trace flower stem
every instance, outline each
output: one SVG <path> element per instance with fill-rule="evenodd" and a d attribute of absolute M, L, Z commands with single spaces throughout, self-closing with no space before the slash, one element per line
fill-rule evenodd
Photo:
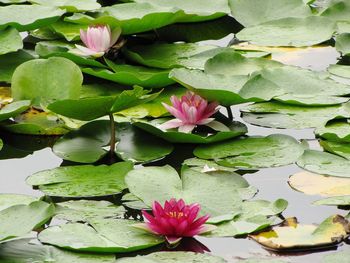
<path fill-rule="evenodd" d="M 113 113 L 111 113 L 109 114 L 110 124 L 111 135 L 110 144 L 110 155 L 111 159 L 114 159 L 115 153 L 115 148 L 116 142 L 115 135 L 116 129 L 114 119 Z"/>
<path fill-rule="evenodd" d="M 226 108 L 228 116 L 228 117 L 232 122 L 233 118 L 233 114 L 230 106 L 227 106 Z"/>

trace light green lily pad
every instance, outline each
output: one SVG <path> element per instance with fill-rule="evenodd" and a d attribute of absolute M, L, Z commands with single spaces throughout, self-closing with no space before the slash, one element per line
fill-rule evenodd
<path fill-rule="evenodd" d="M 133 227 L 136 221 L 117 219 L 99 219 L 93 222 L 90 222 L 91 226 L 77 223 L 66 224 L 61 226 L 55 226 L 47 228 L 38 235 L 38 238 L 42 243 L 54 245 L 62 248 L 79 251 L 101 252 L 118 253 L 122 253 L 136 251 L 155 246 L 164 242 L 163 237 L 155 236 Z"/>
<path fill-rule="evenodd" d="M 312 172 L 331 176 L 340 177 L 350 177 L 350 161 L 336 155 L 324 152 L 312 150 L 306 150 L 302 156 L 301 156 L 297 162 L 297 165 L 306 170 Z"/>
<path fill-rule="evenodd" d="M 98 121 L 91 122 L 83 126 L 78 130 L 70 132 L 59 139 L 55 144 L 53 148 L 54 153 L 61 158 L 67 160 L 84 163 L 92 163 L 98 161 L 108 153 L 103 147 L 109 145 L 110 139 L 110 121 L 100 120 Z M 165 141 L 147 133 L 126 123 L 116 123 L 116 138 L 117 142 L 116 151 L 117 155 L 124 160 L 129 160 L 137 163 L 148 162 L 160 159 L 171 153 L 173 149 L 173 146 Z"/>
<path fill-rule="evenodd" d="M 88 222 L 95 219 L 100 218 L 119 218 L 123 216 L 125 212 L 124 206 L 117 206 L 110 202 L 106 201 L 82 200 L 78 200 L 76 201 L 70 201 L 58 203 L 56 205 L 55 219 L 56 218 L 76 222 Z"/>
<path fill-rule="evenodd" d="M 124 181 L 125 176 L 129 171 L 133 169 L 133 164 L 130 162 L 120 162 L 109 166 L 105 165 L 95 166 L 90 165 L 74 166 L 70 166 L 55 168 L 51 170 L 40 171 L 30 176 L 26 179 L 27 184 L 37 187 L 46 194 L 51 196 L 66 197 L 86 197 L 103 196 L 119 194 L 126 188 Z"/>
<path fill-rule="evenodd" d="M 350 255 L 350 252 L 348 251 L 339 251 L 341 252 L 332 253 L 324 256 L 322 260 L 322 263 L 347 263 L 349 259 Z"/>
<path fill-rule="evenodd" d="M 27 205 L 23 204 L 12 206 L 0 211 L 0 241 L 5 241 L 14 238 L 22 236 L 28 233 L 34 229 L 41 226 L 49 220 L 53 216 L 54 210 L 54 206 L 44 202 L 40 201 L 36 201 Z"/>
<path fill-rule="evenodd" d="M 350 204 L 350 195 L 346 195 L 342 196 L 336 196 L 323 199 L 313 202 L 313 204 L 320 205 L 337 206 L 349 206 Z"/>
<path fill-rule="evenodd" d="M 292 137 L 280 134 L 275 134 L 265 137 L 251 137 L 226 141 L 208 145 L 202 145 L 195 148 L 194 153 L 195 156 L 203 159 L 212 159 L 220 165 L 231 167 L 246 169 L 251 169 L 269 167 L 281 166 L 293 163 L 304 153 L 305 146 L 300 143 Z"/>
<path fill-rule="evenodd" d="M 19 194 L 0 194 L 0 211 L 1 211 L 8 208 L 12 206 L 19 205 L 28 205 L 33 202 L 39 199 L 32 196 Z"/>
<path fill-rule="evenodd" d="M 330 123 L 329 122 L 326 126 L 320 127 L 318 128 L 315 133 L 319 136 L 326 139 L 331 141 L 346 142 L 350 142 L 350 125 L 347 121 L 341 120 L 339 121 L 334 121 Z"/>
<path fill-rule="evenodd" d="M 23 100 L 27 99 L 34 100 L 34 105 L 40 105 L 40 101 L 45 100 L 72 99 L 79 98 L 83 77 L 80 69 L 76 64 L 65 58 L 54 57 L 47 59 L 42 59 L 30 60 L 18 66 L 13 74 L 11 87 L 12 95 L 15 100 Z"/>
<path fill-rule="evenodd" d="M 301 18 L 289 17 L 271 21 L 257 25 L 245 28 L 236 35 L 239 40 L 243 41 L 248 41 L 254 44 L 265 46 L 294 46 L 296 47 L 309 46 L 321 43 L 331 38 L 336 29 L 335 23 L 331 20 L 325 17 L 315 16 L 308 16 L 310 17 Z"/>
<path fill-rule="evenodd" d="M 18 31 L 14 28 L 9 27 L 3 30 L 0 30 L 0 55 L 3 55 L 8 53 L 17 51 L 18 50 L 23 48 L 23 44 L 22 39 Z"/>
<path fill-rule="evenodd" d="M 41 245 L 37 244 L 31 244 L 29 239 L 21 239 L 19 240 L 11 241 L 0 245 L 0 260 L 5 263 L 15 262 L 18 263 L 26 263 L 30 260 L 29 262 L 44 263 L 48 262 L 55 263 L 61 263 L 65 262 L 74 263 L 115 263 L 115 255 L 94 254 L 88 253 L 76 253 L 59 249 L 52 246 Z"/>
<path fill-rule="evenodd" d="M 142 201 L 146 207 L 151 207 L 154 201 L 162 203 L 172 198 L 183 198 L 185 202 L 189 204 L 198 202 L 201 206 L 201 214 L 210 214 L 212 218 L 210 220 L 216 217 L 224 215 L 229 215 L 234 213 L 242 206 L 242 199 L 250 199 L 255 193 L 256 189 L 248 184 L 246 180 L 239 175 L 232 172 L 215 172 L 201 173 L 184 166 L 182 170 L 181 180 L 175 169 L 169 166 L 161 167 L 147 167 L 129 172 L 125 179 L 130 192 Z"/>
<path fill-rule="evenodd" d="M 98 9 L 102 6 L 95 1 L 97 0 L 57 0 L 53 1 L 43 0 L 30 0 L 32 3 L 41 5 L 45 6 L 49 6 L 60 7 L 61 9 L 65 9 L 68 12 L 89 11 Z"/>
<path fill-rule="evenodd" d="M 349 160 L 350 160 L 350 144 L 349 142 L 331 141 L 326 140 L 322 140 L 321 139 L 320 144 L 324 149 L 325 151 L 336 154 Z"/>
<path fill-rule="evenodd" d="M 342 65 L 334 64 L 332 66 L 331 64 L 327 70 L 331 73 L 331 74 L 346 78 L 350 78 L 350 66 L 346 65 Z"/>
<path fill-rule="evenodd" d="M 0 109 L 0 121 L 3 121 L 16 116 L 30 108 L 31 102 L 30 100 L 22 100 L 20 101 L 13 102 L 11 103 L 6 105 Z"/>
<path fill-rule="evenodd" d="M 66 12 L 63 10 L 61 10 L 55 7 L 51 7 L 38 5 L 9 5 L 7 6 L 0 6 L 0 30 L 6 28 L 7 26 L 11 26 L 15 28 L 19 31 L 23 31 L 32 30 L 52 23 L 58 20 L 60 16 Z"/>
<path fill-rule="evenodd" d="M 137 121 L 133 123 L 133 125 L 167 141 L 174 143 L 192 143 L 204 144 L 216 142 L 225 140 L 229 139 L 243 135 L 247 132 L 247 128 L 243 123 L 237 122 L 228 122 L 226 126 L 231 130 L 227 131 L 215 131 L 192 133 L 185 133 L 179 132 L 175 129 L 164 131 L 158 128 L 157 126 L 170 119 L 167 118 L 160 118 L 148 122 L 146 121 Z"/>
<path fill-rule="evenodd" d="M 227 261 L 222 258 L 208 254 L 203 254 L 191 252 L 173 251 L 169 251 L 167 252 L 156 252 L 145 256 L 127 257 L 117 259 L 116 263 L 163 263 L 161 262 L 168 263 L 176 263 L 180 262 L 193 263 L 201 262 L 202 263 L 226 263 Z"/>
<path fill-rule="evenodd" d="M 345 33 L 338 35 L 336 38 L 336 42 L 335 46 L 337 50 L 338 51 L 342 53 L 344 55 L 346 55 L 350 54 L 350 33 Z"/>

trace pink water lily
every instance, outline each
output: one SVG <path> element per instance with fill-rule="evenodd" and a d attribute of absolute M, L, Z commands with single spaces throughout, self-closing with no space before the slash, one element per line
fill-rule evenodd
<path fill-rule="evenodd" d="M 89 26 L 87 30 L 80 30 L 80 37 L 85 46 L 85 47 L 80 45 L 76 45 L 77 50 L 73 50 L 73 53 L 83 56 L 101 57 L 116 43 L 121 33 L 121 29 L 117 28 L 112 31 L 108 25 L 92 25 L 94 26 Z"/>
<path fill-rule="evenodd" d="M 195 203 L 194 204 L 186 205 L 182 199 L 178 200 L 174 199 L 165 202 L 164 209 L 156 200 L 153 204 L 152 210 L 153 216 L 145 211 L 142 211 L 143 217 L 147 220 L 146 223 L 136 224 L 134 226 L 145 230 L 154 234 L 164 236 L 171 245 L 180 241 L 182 237 L 190 237 L 210 231 L 216 228 L 215 226 L 206 224 L 204 223 L 209 219 L 209 215 L 207 215 L 197 218 L 200 209 L 200 205 Z"/>
<path fill-rule="evenodd" d="M 178 128 L 178 132 L 190 133 L 198 125 L 205 125 L 217 130 L 223 131 L 229 129 L 224 125 L 216 121 L 211 116 L 216 113 L 219 109 L 219 104 L 216 102 L 207 103 L 209 102 L 198 95 L 197 95 L 189 91 L 180 99 L 175 96 L 171 96 L 170 100 L 172 104 L 172 106 L 162 102 L 163 106 L 176 118 L 166 122 L 159 126 L 160 129 L 165 130 L 174 128 Z"/>

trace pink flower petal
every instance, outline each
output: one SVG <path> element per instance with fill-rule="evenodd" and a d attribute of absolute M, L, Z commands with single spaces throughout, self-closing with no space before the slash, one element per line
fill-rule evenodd
<path fill-rule="evenodd" d="M 196 125 L 189 124 L 185 124 L 185 125 L 180 126 L 178 130 L 179 130 L 179 132 L 187 133 L 191 133 L 192 131 L 196 126 Z"/>
<path fill-rule="evenodd" d="M 167 242 L 171 245 L 174 245 L 180 242 L 182 238 L 183 237 L 178 237 L 166 236 L 166 237 Z"/>
<path fill-rule="evenodd" d="M 162 130 L 166 130 L 170 129 L 177 128 L 183 125 L 183 122 L 182 121 L 177 119 L 172 119 L 174 120 L 170 120 L 158 126 L 158 128 Z"/>

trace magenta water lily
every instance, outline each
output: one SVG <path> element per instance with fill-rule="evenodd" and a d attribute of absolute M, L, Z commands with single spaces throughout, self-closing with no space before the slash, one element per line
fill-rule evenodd
<path fill-rule="evenodd" d="M 178 132 L 191 133 L 195 127 L 199 125 L 205 125 L 217 130 L 223 131 L 224 130 L 229 130 L 226 126 L 219 122 L 215 121 L 215 119 L 211 117 L 214 114 L 219 110 L 219 104 L 216 102 L 209 102 L 198 95 L 192 92 L 188 91 L 181 99 L 175 96 L 171 96 L 170 101 L 171 99 L 172 106 L 171 106 L 163 102 L 163 106 L 176 118 L 168 121 L 162 124 L 159 128 L 165 130 L 169 129 L 178 128 Z"/>
<path fill-rule="evenodd" d="M 153 216 L 145 211 L 141 211 L 146 221 L 145 223 L 137 224 L 135 226 L 157 235 L 164 236 L 171 245 L 178 242 L 184 237 L 191 237 L 208 232 L 216 228 L 214 225 L 205 224 L 209 217 L 211 216 L 207 215 L 197 218 L 201 208 L 199 204 L 196 203 L 188 205 L 181 199 L 177 201 L 175 198 L 165 202 L 163 208 L 160 203 L 156 201 L 153 203 L 152 210 Z"/>
<path fill-rule="evenodd" d="M 85 46 L 80 45 L 76 45 L 77 49 L 73 51 L 75 53 L 79 55 L 84 56 L 100 57 L 104 55 L 117 41 L 121 33 L 121 29 L 118 27 L 113 30 L 107 25 L 92 25 L 94 26 L 89 26 L 87 30 L 80 30 L 80 37 Z"/>

